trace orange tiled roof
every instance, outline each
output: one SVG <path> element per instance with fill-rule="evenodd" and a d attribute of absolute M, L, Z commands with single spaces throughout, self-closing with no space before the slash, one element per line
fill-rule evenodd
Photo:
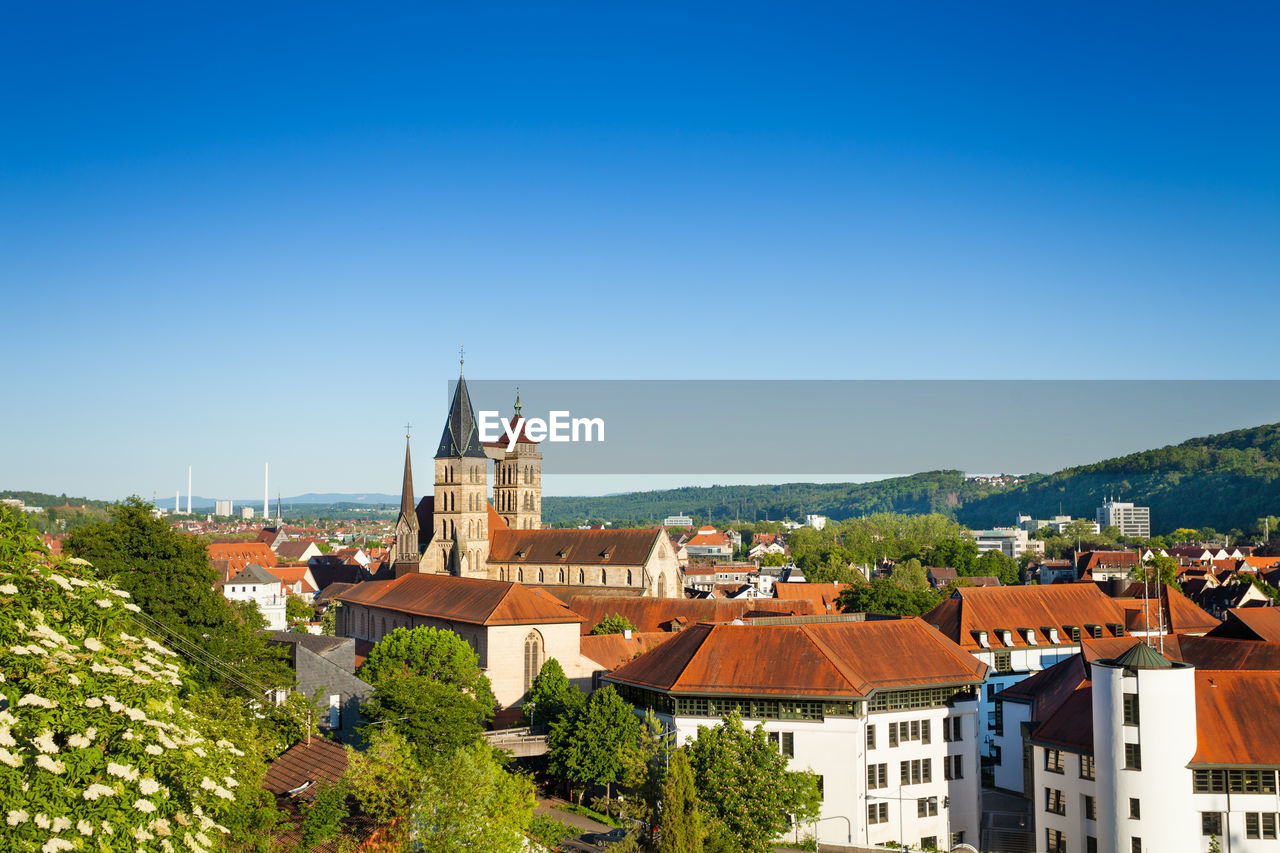
<path fill-rule="evenodd" d="M 801 583 L 779 582 L 774 584 L 775 599 L 790 601 L 805 600 L 810 602 L 817 613 L 836 613 L 840 612 L 837 602 L 839 595 L 850 585 L 834 583 Z"/>
<path fill-rule="evenodd" d="M 512 530 L 491 528 L 489 563 L 512 563 L 582 565 L 623 565 L 640 566 L 646 562 L 662 536 L 661 528 L 578 530 L 562 529 Z"/>
<path fill-rule="evenodd" d="M 290 587 L 300 582 L 302 583 L 302 591 L 309 594 L 317 591 L 308 578 L 309 568 L 305 565 L 299 566 L 278 566 L 266 569 L 269 573 Z"/>
<path fill-rule="evenodd" d="M 1275 672 L 1203 670 L 1195 672 L 1196 686 L 1196 716 L 1197 750 L 1191 765 L 1280 765 L 1280 739 L 1259 734 L 1276 730 L 1280 723 L 1280 675 Z"/>
<path fill-rule="evenodd" d="M 580 644 L 581 654 L 608 670 L 613 670 L 676 636 L 668 632 L 633 632 L 628 640 L 622 633 L 593 636 L 589 635 L 581 637 Z"/>
<path fill-rule="evenodd" d="M 666 631 L 676 619 L 684 618 L 686 624 L 701 622 L 726 622 L 754 615 L 818 615 L 809 601 L 781 601 L 765 599 L 679 599 L 598 595 L 575 595 L 570 599 L 569 608 L 584 618 L 582 630 L 584 634 L 608 615 L 617 614 L 624 616 L 641 632 Z"/>
<path fill-rule="evenodd" d="M 920 686 L 981 683 L 988 668 L 917 618 L 866 622 L 832 622 L 777 626 L 765 620 L 747 625 L 694 625 L 648 654 L 613 671 L 609 680 L 688 695 L 713 694 L 841 698 L 865 698 L 876 690 Z"/>
<path fill-rule="evenodd" d="M 1067 584 L 961 588 L 922 618 L 964 649 L 982 648 L 974 633 L 985 631 L 991 648 L 1008 648 L 995 636 L 998 629 L 1011 630 L 1012 647 L 1030 647 L 1020 629 L 1032 629 L 1038 646 L 1052 645 L 1046 628 L 1057 628 L 1060 646 L 1071 644 L 1067 626 L 1083 627 L 1087 625 L 1125 624 L 1125 611 L 1117 602 L 1104 594 L 1092 583 Z"/>
<path fill-rule="evenodd" d="M 277 566 L 277 557 L 267 544 L 260 542 L 241 541 L 239 542 L 211 543 L 208 547 L 210 563 L 224 560 L 228 562 L 231 577 L 250 564 L 255 563 L 266 568 Z"/>
<path fill-rule="evenodd" d="M 440 575 L 410 574 L 394 580 L 363 582 L 335 597 L 339 601 L 462 623 L 482 625 L 573 623 L 581 621 L 581 617 L 553 599 L 539 594 L 517 583 Z"/>

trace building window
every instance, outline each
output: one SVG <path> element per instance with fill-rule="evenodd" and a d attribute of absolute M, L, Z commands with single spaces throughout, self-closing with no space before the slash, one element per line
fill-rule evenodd
<path fill-rule="evenodd" d="M 1065 835 L 1059 830 L 1050 828 L 1046 830 L 1046 850 L 1050 853 L 1066 853 L 1066 840 Z"/>
<path fill-rule="evenodd" d="M 534 679 L 541 670 L 543 645 L 541 635 L 535 630 L 527 635 L 524 646 L 524 687 L 526 691 L 530 688 Z"/>
<path fill-rule="evenodd" d="M 1246 822 L 1246 837 L 1253 839 L 1277 839 L 1277 818 L 1276 813 L 1255 813 L 1251 812 L 1245 814 Z"/>
<path fill-rule="evenodd" d="M 1143 853 L 1142 848 L 1142 843 L 1140 837 L 1133 837 L 1131 840 L 1131 853 Z"/>
<path fill-rule="evenodd" d="M 876 748 L 876 733 L 874 725 L 868 725 L 866 731 L 866 746 L 868 750 Z"/>
<path fill-rule="evenodd" d="M 920 845 L 922 850 L 937 850 L 937 836 L 927 836 L 921 838 Z"/>
<path fill-rule="evenodd" d="M 1223 820 L 1223 816 L 1221 812 L 1204 812 L 1202 815 L 1202 835 L 1207 836 L 1217 837 L 1222 835 Z"/>
<path fill-rule="evenodd" d="M 1079 760 L 1080 762 L 1080 778 L 1091 780 L 1095 779 L 1095 761 L 1093 755 L 1081 755 Z"/>
<path fill-rule="evenodd" d="M 1135 726 L 1139 725 L 1139 696 L 1135 693 L 1125 693 L 1123 696 L 1123 723 L 1126 725 L 1131 725 Z"/>
<path fill-rule="evenodd" d="M 783 755 L 789 757 L 794 757 L 794 732 L 768 732 L 768 741 L 778 747 Z"/>
<path fill-rule="evenodd" d="M 867 766 L 867 785 L 868 789 L 878 789 L 888 787 L 887 778 L 887 763 L 881 763 Z"/>
<path fill-rule="evenodd" d="M 1086 847 L 1085 849 L 1086 853 L 1098 853 L 1097 840 L 1095 836 L 1086 836 Z"/>
<path fill-rule="evenodd" d="M 1064 760 L 1062 751 L 1049 748 L 1045 750 L 1045 762 L 1044 769 L 1048 772 L 1058 773 L 1060 774 L 1064 773 Z"/>
<path fill-rule="evenodd" d="M 931 765 L 932 759 L 904 761 L 900 762 L 900 781 L 901 785 L 928 783 L 932 781 Z"/>
<path fill-rule="evenodd" d="M 1137 798 L 1129 798 L 1129 818 L 1135 820 L 1140 819 L 1140 800 Z"/>
<path fill-rule="evenodd" d="M 1011 652 L 1007 651 L 996 651 L 994 654 L 994 668 L 999 673 L 1009 673 L 1013 672 L 1011 661 Z"/>
<path fill-rule="evenodd" d="M 1096 801 L 1095 797 L 1088 795 L 1083 795 L 1083 809 L 1086 820 L 1096 820 Z"/>
<path fill-rule="evenodd" d="M 607 579 L 606 570 L 602 568 L 600 575 L 600 581 L 601 585 L 605 585 L 607 583 Z"/>
<path fill-rule="evenodd" d="M 1063 792 L 1057 789 L 1045 788 L 1045 811 L 1059 815 L 1065 815 L 1065 800 Z"/>
<path fill-rule="evenodd" d="M 888 823 L 888 804 L 885 802 L 867 804 L 868 824 Z"/>
<path fill-rule="evenodd" d="M 1001 700 L 995 703 L 994 720 L 991 726 L 995 731 L 997 736 L 1004 736 L 1004 716 L 1003 714 L 1004 704 Z"/>
<path fill-rule="evenodd" d="M 898 747 L 898 731 L 896 723 L 889 723 L 888 738 L 889 747 Z"/>
<path fill-rule="evenodd" d="M 1141 770 L 1141 752 L 1139 744 L 1125 743 L 1125 769 Z"/>
<path fill-rule="evenodd" d="M 1276 770 L 1194 770 L 1193 775 L 1193 792 L 1198 793 L 1263 793 L 1272 794 L 1276 793 Z"/>
<path fill-rule="evenodd" d="M 936 816 L 938 804 L 937 797 L 928 797 L 917 799 L 917 811 L 918 817 Z"/>
<path fill-rule="evenodd" d="M 585 583 L 585 575 L 584 570 L 580 569 L 579 573 L 578 582 L 580 585 Z"/>
<path fill-rule="evenodd" d="M 631 570 L 627 570 L 626 582 L 628 586 L 633 585 L 633 574 Z"/>

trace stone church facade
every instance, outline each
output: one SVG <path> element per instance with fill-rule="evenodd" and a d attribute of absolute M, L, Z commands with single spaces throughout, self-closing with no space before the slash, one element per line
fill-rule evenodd
<path fill-rule="evenodd" d="M 544 529 L 541 520 L 542 453 L 521 428 L 511 451 L 506 442 L 482 443 L 464 376 L 460 375 L 434 460 L 432 493 L 414 504 L 411 459 L 407 443 L 400 510 L 395 529 L 393 563 L 397 577 L 415 573 L 481 578 L 541 586 L 566 602 L 571 595 L 596 593 L 675 598 L 683 596 L 683 580 L 677 556 L 661 528 L 584 530 Z M 489 495 L 490 461 L 494 475 L 493 501 Z M 521 414 L 517 396 L 512 430 Z"/>

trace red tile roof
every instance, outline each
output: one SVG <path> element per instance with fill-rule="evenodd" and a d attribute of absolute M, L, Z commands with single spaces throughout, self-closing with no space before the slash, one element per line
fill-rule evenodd
<path fill-rule="evenodd" d="M 817 615 L 809 601 L 781 601 L 765 599 L 674 599 L 596 595 L 574 595 L 569 602 L 569 608 L 584 617 L 582 632 L 586 633 L 608 615 L 617 614 L 624 616 L 641 632 L 669 631 L 673 621 L 683 618 L 686 624 L 701 622 L 727 622 L 737 619 L 769 615 Z"/>
<path fill-rule="evenodd" d="M 801 583 L 779 582 L 774 585 L 775 599 L 787 601 L 808 601 L 813 605 L 815 613 L 840 613 L 837 601 L 842 591 L 849 588 L 849 584 L 827 583 Z"/>
<path fill-rule="evenodd" d="M 1192 760 L 1191 765 L 1280 765 L 1280 739 L 1263 735 L 1280 727 L 1280 674 L 1273 672 L 1197 670 L 1195 674 L 1196 684 L 1196 715 L 1197 751 Z"/>
<path fill-rule="evenodd" d="M 593 636 L 583 636 L 580 641 L 580 653 L 605 669 L 611 671 L 673 638 L 677 634 L 661 632 L 632 632 L 629 640 L 622 633 Z"/>
<path fill-rule="evenodd" d="M 1255 635 L 1261 640 L 1272 641 L 1280 641 L 1280 608 L 1270 607 L 1254 607 L 1250 608 L 1239 608 L 1229 611 L 1229 619 L 1241 623 L 1248 633 Z"/>
<path fill-rule="evenodd" d="M 269 573 L 290 587 L 297 583 L 302 582 L 302 593 L 312 594 L 318 590 L 308 581 L 309 568 L 304 565 L 300 566 L 275 567 L 267 569 Z"/>
<path fill-rule="evenodd" d="M 1070 584 L 959 588 L 952 596 L 924 615 L 924 620 L 938 628 L 943 634 L 967 650 L 981 648 L 974 632 L 986 631 L 990 647 L 1006 647 L 994 635 L 998 628 L 1012 631 L 1012 647 L 1030 647 L 1020 629 L 1034 629 L 1037 645 L 1052 645 L 1046 628 L 1057 628 L 1060 646 L 1072 644 L 1066 627 L 1091 625 L 1124 624 L 1124 610 L 1116 601 L 1106 596 L 1092 583 Z"/>
<path fill-rule="evenodd" d="M 263 787 L 272 794 L 283 795 L 308 781 L 336 784 L 340 781 L 347 768 L 347 757 L 343 746 L 319 737 L 312 737 L 310 744 L 300 742 L 289 748 L 270 764 L 263 779 Z M 310 799 L 322 786 L 314 784 L 303 798 Z"/>
<path fill-rule="evenodd" d="M 509 529 L 509 525 L 497 512 L 491 502 L 486 502 L 487 512 L 487 529 L 490 533 L 491 540 L 495 531 L 505 531 Z"/>
<path fill-rule="evenodd" d="M 727 536 L 716 531 L 715 528 L 709 528 L 703 527 L 693 537 L 686 541 L 685 546 L 727 546 L 731 543 Z"/>
<path fill-rule="evenodd" d="M 449 621 L 481 625 L 545 624 L 579 622 L 582 618 L 550 597 L 539 594 L 517 583 L 441 575 L 409 574 L 395 580 L 362 582 L 334 598 L 348 604 L 358 604 Z"/>
<path fill-rule="evenodd" d="M 865 622 L 847 621 L 774 626 L 766 620 L 747 625 L 694 625 L 648 654 L 615 670 L 607 680 L 689 695 L 719 694 L 802 697 L 865 698 L 877 689 L 979 683 L 985 678 L 986 666 L 934 631 L 919 618 Z"/>
<path fill-rule="evenodd" d="M 1086 754 L 1094 753 L 1092 717 L 1092 685 L 1086 682 L 1066 696 L 1058 706 L 1032 733 L 1031 740 L 1036 743 L 1051 745 Z"/>
<path fill-rule="evenodd" d="M 233 576 L 249 564 L 254 563 L 267 568 L 277 566 L 277 557 L 267 544 L 259 542 L 242 541 L 238 542 L 212 543 L 207 546 L 210 562 L 225 560 L 229 563 L 229 575 Z"/>

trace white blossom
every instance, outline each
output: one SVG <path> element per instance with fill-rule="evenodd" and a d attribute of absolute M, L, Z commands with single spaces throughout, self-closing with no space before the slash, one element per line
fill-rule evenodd
<path fill-rule="evenodd" d="M 169 821 L 163 818 L 155 818 L 148 824 L 148 828 L 160 836 L 167 836 L 171 835 L 171 827 Z"/>
<path fill-rule="evenodd" d="M 37 826 L 42 829 L 49 829 L 52 824 L 48 817 L 42 813 L 37 813 L 34 817 L 34 821 Z"/>
<path fill-rule="evenodd" d="M 139 787 L 142 793 L 149 796 L 158 792 L 161 787 L 157 781 L 149 777 L 141 779 Z"/>
<path fill-rule="evenodd" d="M 103 820 L 101 825 L 103 830 L 105 834 L 110 835 L 114 835 L 114 829 L 112 825 L 107 820 Z"/>
<path fill-rule="evenodd" d="M 65 763 L 54 759 L 47 755 L 42 754 L 37 756 L 36 763 L 38 767 L 56 775 L 60 775 L 66 771 Z"/>
<path fill-rule="evenodd" d="M 22 696 L 18 701 L 18 706 L 34 706 L 46 709 L 50 709 L 58 707 L 58 701 L 47 699 L 35 694 L 29 693 Z"/>
<path fill-rule="evenodd" d="M 157 756 L 163 754 L 163 748 L 156 744 L 146 744 L 145 749 L 146 753 L 150 755 Z"/>
<path fill-rule="evenodd" d="M 11 810 L 7 813 L 6 822 L 10 827 L 25 823 L 29 818 L 29 814 L 24 810 L 19 809 L 17 810 Z"/>
<path fill-rule="evenodd" d="M 102 642 L 95 637 L 86 637 L 83 644 L 88 649 L 95 652 L 100 651 L 104 648 Z"/>
<path fill-rule="evenodd" d="M 141 612 L 141 608 L 135 604 L 127 602 L 123 605 L 126 609 L 132 612 Z"/>
<path fill-rule="evenodd" d="M 5 724 L 0 726 L 0 746 L 8 747 L 17 745 L 16 741 L 12 736 L 9 725 Z"/>
<path fill-rule="evenodd" d="M 120 589 L 111 589 L 111 592 L 119 597 L 127 599 L 131 597 L 130 593 L 124 590 Z"/>
<path fill-rule="evenodd" d="M 84 703 L 85 707 L 92 708 L 97 708 L 102 707 L 103 703 L 102 699 L 95 697 L 87 698 Z"/>
<path fill-rule="evenodd" d="M 103 796 L 112 796 L 116 793 L 114 788 L 98 783 L 93 783 L 82 794 L 83 798 L 88 801 L 93 801 Z"/>
<path fill-rule="evenodd" d="M 11 595 L 15 595 L 19 592 L 16 586 L 12 584 L 0 585 L 0 594 Z"/>
<path fill-rule="evenodd" d="M 50 575 L 50 579 L 64 590 L 71 591 L 72 587 L 67 578 L 55 573 Z"/>
<path fill-rule="evenodd" d="M 157 807 L 149 800 L 140 798 L 134 801 L 133 807 L 139 811 L 146 813 L 151 813 L 155 811 Z"/>
<path fill-rule="evenodd" d="M 77 821 L 76 828 L 79 833 L 86 836 L 92 836 L 94 833 L 94 828 L 90 823 L 82 819 Z"/>
<path fill-rule="evenodd" d="M 48 730 L 44 730 L 33 742 L 42 753 L 52 754 L 58 752 L 58 748 L 54 740 L 53 733 Z"/>
<path fill-rule="evenodd" d="M 48 839 L 41 848 L 42 853 L 57 853 L 57 851 L 73 850 L 75 846 L 72 842 L 57 837 Z"/>
<path fill-rule="evenodd" d="M 0 762 L 14 768 L 20 768 L 23 762 L 19 756 L 15 755 L 4 748 L 0 747 Z"/>
<path fill-rule="evenodd" d="M 228 800 L 234 800 L 234 794 L 225 788 L 217 786 L 214 791 L 215 796 Z"/>
<path fill-rule="evenodd" d="M 229 789 L 230 788 L 238 787 L 238 781 L 230 776 L 226 776 L 223 781 Z"/>
<path fill-rule="evenodd" d="M 68 682 L 73 686 L 80 686 L 81 682 L 79 677 L 73 673 L 68 675 Z"/>
<path fill-rule="evenodd" d="M 128 765 L 124 765 L 110 761 L 107 766 L 107 773 L 114 776 L 131 781 L 137 780 L 139 774 L 136 769 Z"/>
<path fill-rule="evenodd" d="M 105 609 L 109 608 L 113 606 L 112 602 L 106 599 L 95 599 L 94 603 L 101 608 Z"/>
<path fill-rule="evenodd" d="M 140 843 L 145 842 L 153 838 L 154 836 L 141 827 L 136 827 L 133 832 L 134 839 Z"/>
<path fill-rule="evenodd" d="M 53 821 L 52 832 L 56 833 L 60 833 L 71 828 L 71 822 L 69 818 L 65 817 L 56 817 Z"/>

